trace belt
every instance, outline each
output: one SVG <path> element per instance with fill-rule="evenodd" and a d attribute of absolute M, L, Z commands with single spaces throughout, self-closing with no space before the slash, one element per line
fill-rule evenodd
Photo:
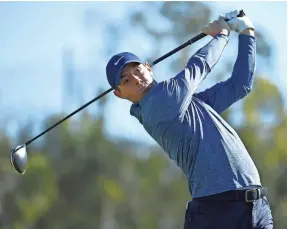
<path fill-rule="evenodd" d="M 267 195 L 267 188 L 265 187 L 259 187 L 259 188 L 243 190 L 237 190 L 229 191 L 213 195 L 203 197 L 193 198 L 196 200 L 217 200 L 236 201 L 244 201 L 248 203 L 249 202 L 253 202 Z"/>

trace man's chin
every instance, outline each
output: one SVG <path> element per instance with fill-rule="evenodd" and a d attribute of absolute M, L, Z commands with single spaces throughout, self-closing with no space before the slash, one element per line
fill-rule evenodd
<path fill-rule="evenodd" d="M 151 82 L 150 84 L 144 87 L 141 91 L 142 93 L 146 94 L 151 88 L 153 84 Z"/>

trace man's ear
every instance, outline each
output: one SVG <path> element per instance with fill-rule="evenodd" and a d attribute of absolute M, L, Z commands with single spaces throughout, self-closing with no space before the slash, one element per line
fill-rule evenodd
<path fill-rule="evenodd" d="M 149 63 L 147 62 L 145 62 L 144 65 L 148 70 L 151 74 L 152 77 L 153 74 L 152 69 Z"/>

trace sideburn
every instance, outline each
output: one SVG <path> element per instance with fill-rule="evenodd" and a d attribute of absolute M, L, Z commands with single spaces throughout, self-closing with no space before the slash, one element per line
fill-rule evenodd
<path fill-rule="evenodd" d="M 152 74 L 152 69 L 150 64 L 146 62 L 145 61 L 144 65 Z"/>

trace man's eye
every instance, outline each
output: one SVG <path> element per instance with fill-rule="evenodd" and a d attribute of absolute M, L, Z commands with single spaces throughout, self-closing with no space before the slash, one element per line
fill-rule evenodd
<path fill-rule="evenodd" d="M 122 81 L 124 85 L 125 84 L 129 82 L 128 78 L 127 77 L 126 79 L 125 79 Z"/>

